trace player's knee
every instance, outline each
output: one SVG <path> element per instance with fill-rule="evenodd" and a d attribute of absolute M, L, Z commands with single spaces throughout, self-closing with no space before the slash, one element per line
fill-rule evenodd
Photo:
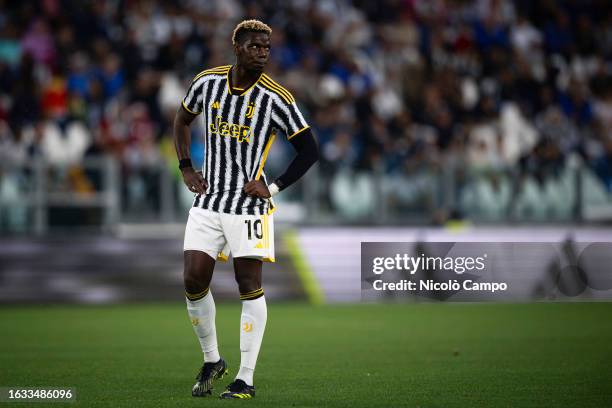
<path fill-rule="evenodd" d="M 255 278 L 257 277 L 241 274 L 236 274 L 235 278 L 239 288 L 240 293 L 245 293 L 261 288 L 261 283 Z"/>
<path fill-rule="evenodd" d="M 184 278 L 184 282 L 185 290 L 189 293 L 197 293 L 205 289 L 206 289 L 206 284 L 203 280 L 198 278 L 197 275 L 188 273 L 189 272 L 185 271 Z"/>
<path fill-rule="evenodd" d="M 184 277 L 184 283 L 185 287 L 188 292 L 199 292 L 207 288 L 210 284 L 214 267 L 214 260 L 210 260 L 198 253 L 191 253 L 185 252 Z"/>
<path fill-rule="evenodd" d="M 206 289 L 210 283 L 210 279 L 207 274 L 202 272 L 201 268 L 197 268 L 192 265 L 186 265 L 184 271 L 184 284 L 186 291 L 192 293 L 196 293 Z"/>

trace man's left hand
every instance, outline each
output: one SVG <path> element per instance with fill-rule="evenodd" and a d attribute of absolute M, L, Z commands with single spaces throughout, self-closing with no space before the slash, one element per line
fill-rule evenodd
<path fill-rule="evenodd" d="M 244 185 L 243 189 L 246 194 L 250 196 L 266 199 L 271 197 L 271 195 L 266 184 L 261 180 L 253 180 Z"/>

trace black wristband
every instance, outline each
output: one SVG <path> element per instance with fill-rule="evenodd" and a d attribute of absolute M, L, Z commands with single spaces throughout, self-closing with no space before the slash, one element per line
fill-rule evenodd
<path fill-rule="evenodd" d="M 179 162 L 179 169 L 181 169 L 181 170 L 185 168 L 192 167 L 192 163 L 190 158 L 184 158 L 186 159 L 181 159 Z"/>

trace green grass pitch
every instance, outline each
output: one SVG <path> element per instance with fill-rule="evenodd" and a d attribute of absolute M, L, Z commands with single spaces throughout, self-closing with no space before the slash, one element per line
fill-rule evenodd
<path fill-rule="evenodd" d="M 68 386 L 77 388 L 78 402 L 64 406 L 101 407 L 225 407 L 243 404 L 252 407 L 549 407 L 612 407 L 612 303 L 462 304 L 362 305 L 315 307 L 303 304 L 270 304 L 267 330 L 255 377 L 256 399 L 228 401 L 215 398 L 191 398 L 190 389 L 201 360 L 201 354 L 183 305 L 178 304 L 120 305 L 104 307 L 61 306 L 43 307 L 5 307 L 0 310 L 0 386 Z M 215 386 L 216 395 L 233 377 L 239 365 L 239 304 L 218 304 L 217 323 L 221 354 L 228 360 L 231 375 Z M 33 403 L 35 407 L 54 405 Z"/>

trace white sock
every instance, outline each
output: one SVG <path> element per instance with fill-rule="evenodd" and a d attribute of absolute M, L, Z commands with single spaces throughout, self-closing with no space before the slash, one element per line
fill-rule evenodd
<path fill-rule="evenodd" d="M 243 300 L 242 305 L 242 311 L 240 325 L 240 340 L 241 360 L 240 369 L 235 379 L 241 379 L 248 385 L 253 385 L 253 375 L 255 368 L 265 329 L 267 318 L 267 308 L 265 298 L 266 297 L 262 296 L 253 300 Z"/>
<path fill-rule="evenodd" d="M 209 291 L 206 296 L 196 301 L 186 300 L 188 313 L 195 332 L 198 337 L 203 352 L 205 362 L 215 362 L 219 361 L 220 357 L 218 350 L 215 322 L 216 309 L 212 293 Z"/>

